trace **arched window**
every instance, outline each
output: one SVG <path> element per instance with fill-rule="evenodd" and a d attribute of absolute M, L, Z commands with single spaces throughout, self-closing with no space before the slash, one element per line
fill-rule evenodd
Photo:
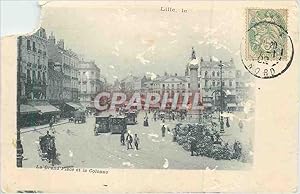
<path fill-rule="evenodd" d="M 215 75 L 215 71 L 213 71 L 212 74 L 213 78 Z"/>
<path fill-rule="evenodd" d="M 205 71 L 205 77 L 207 77 L 208 73 L 209 72 Z"/>

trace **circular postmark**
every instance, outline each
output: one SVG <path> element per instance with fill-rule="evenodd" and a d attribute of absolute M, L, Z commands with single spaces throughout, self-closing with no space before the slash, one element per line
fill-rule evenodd
<path fill-rule="evenodd" d="M 292 62 L 294 55 L 294 48 L 292 40 L 287 31 L 287 27 L 285 23 L 283 18 L 275 11 L 269 11 L 268 12 L 264 11 L 262 15 L 264 18 L 255 17 L 249 20 L 249 27 L 246 32 L 245 41 L 242 42 L 241 47 L 241 60 L 244 66 L 250 74 L 258 78 L 264 79 L 268 79 L 277 77 L 285 72 L 290 66 Z M 261 13 L 258 12 L 259 17 Z"/>

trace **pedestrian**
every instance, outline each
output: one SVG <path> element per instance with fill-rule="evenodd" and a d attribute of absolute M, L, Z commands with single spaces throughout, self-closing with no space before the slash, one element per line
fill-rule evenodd
<path fill-rule="evenodd" d="M 149 126 L 148 117 L 145 117 L 144 120 L 144 126 L 148 127 Z"/>
<path fill-rule="evenodd" d="M 241 157 L 241 152 L 242 148 L 240 142 L 239 141 L 235 141 L 234 146 L 233 145 L 234 149 L 233 158 L 239 160 Z"/>
<path fill-rule="evenodd" d="M 138 147 L 140 142 L 138 137 L 136 133 L 134 139 L 134 143 L 136 150 L 140 149 Z"/>
<path fill-rule="evenodd" d="M 229 121 L 229 117 L 227 117 L 226 122 L 226 127 L 229 128 L 230 126 Z"/>
<path fill-rule="evenodd" d="M 177 127 L 179 126 L 176 126 L 173 130 L 173 142 L 176 142 L 177 138 Z"/>
<path fill-rule="evenodd" d="M 192 138 L 191 141 L 190 152 L 191 150 L 191 156 L 194 156 L 194 151 L 196 154 L 196 147 L 197 147 L 195 138 Z"/>
<path fill-rule="evenodd" d="M 165 133 L 166 129 L 164 124 L 161 129 L 162 131 L 162 137 L 165 137 Z"/>
<path fill-rule="evenodd" d="M 243 123 L 241 119 L 238 124 L 239 128 L 240 128 L 240 132 L 242 132 L 244 124 L 243 126 Z"/>
<path fill-rule="evenodd" d="M 53 126 L 54 124 L 54 116 L 52 116 L 49 123 L 49 128 L 52 132 L 54 135 L 55 131 Z"/>
<path fill-rule="evenodd" d="M 127 150 L 130 149 L 133 149 L 132 144 L 133 140 L 132 136 L 128 133 L 128 134 L 126 138 L 127 146 Z M 131 148 L 129 148 L 129 147 L 130 147 Z"/>
<path fill-rule="evenodd" d="M 121 133 L 120 142 L 121 140 L 121 145 L 125 145 L 125 134 L 123 130 Z"/>

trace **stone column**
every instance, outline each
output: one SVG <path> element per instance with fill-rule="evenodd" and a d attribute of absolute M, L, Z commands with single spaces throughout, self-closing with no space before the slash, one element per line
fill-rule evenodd
<path fill-rule="evenodd" d="M 192 93 L 198 92 L 199 91 L 198 86 L 198 71 L 199 65 L 197 64 L 191 64 L 189 65 L 190 73 L 190 89 Z M 196 60 L 195 58 L 193 61 L 190 62 L 192 62 Z"/>

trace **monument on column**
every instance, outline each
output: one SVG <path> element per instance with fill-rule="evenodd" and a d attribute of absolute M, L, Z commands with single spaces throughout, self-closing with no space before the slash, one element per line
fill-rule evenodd
<path fill-rule="evenodd" d="M 192 93 L 199 92 L 198 83 L 198 76 L 199 62 L 197 58 L 196 57 L 195 51 L 193 47 L 192 48 L 191 62 L 190 60 L 189 64 L 190 80 L 190 89 Z"/>
<path fill-rule="evenodd" d="M 190 91 L 193 95 L 195 99 L 195 95 L 199 94 L 200 92 L 200 87 L 198 87 L 199 82 L 200 84 L 200 79 L 198 82 L 198 77 L 199 61 L 196 56 L 194 48 L 192 46 L 192 52 L 190 60 L 188 65 L 190 78 Z M 189 120 L 195 122 L 199 122 L 200 118 L 200 110 L 196 110 L 190 109 L 187 115 Z M 200 100 L 200 95 L 199 97 L 199 102 Z"/>

